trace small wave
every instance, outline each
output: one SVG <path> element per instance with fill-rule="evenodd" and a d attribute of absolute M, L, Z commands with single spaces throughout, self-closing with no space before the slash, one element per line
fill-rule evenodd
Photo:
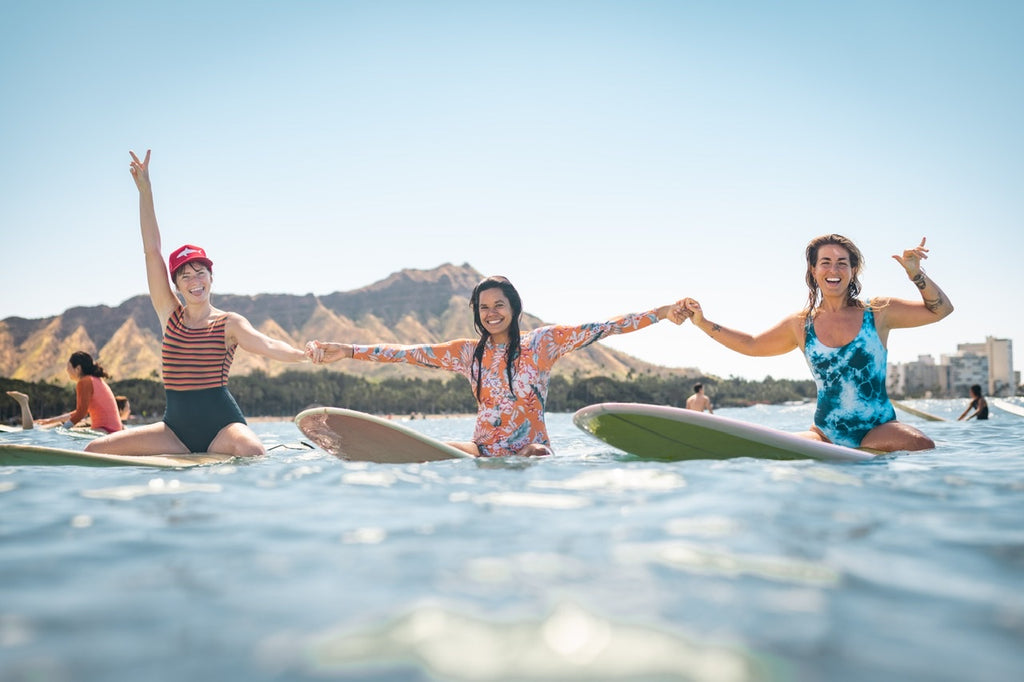
<path fill-rule="evenodd" d="M 183 483 L 176 479 L 166 480 L 159 478 L 149 480 L 148 485 L 121 486 L 81 491 L 82 496 L 92 499 L 132 500 L 141 497 L 156 495 L 180 494 L 197 492 L 214 493 L 222 493 L 223 487 L 219 484 Z"/>
<path fill-rule="evenodd" d="M 533 487 L 583 491 L 581 490 L 602 490 L 618 492 L 625 491 L 665 491 L 679 489 L 686 486 L 685 478 L 676 473 L 652 468 L 650 469 L 620 469 L 588 471 L 563 481 L 535 481 L 529 484 Z"/>
<path fill-rule="evenodd" d="M 586 507 L 590 504 L 589 500 L 581 497 L 568 495 L 525 493 L 521 492 L 497 492 L 475 495 L 468 493 L 452 493 L 448 499 L 453 502 L 471 501 L 477 504 L 507 507 L 516 507 L 566 510 Z"/>
<path fill-rule="evenodd" d="M 840 572 L 824 564 L 780 556 L 739 554 L 716 548 L 681 542 L 662 542 L 646 544 L 624 544 L 616 546 L 614 553 L 620 563 L 655 563 L 686 572 L 702 575 L 718 575 L 728 577 L 748 575 L 785 583 L 826 587 L 839 584 Z"/>

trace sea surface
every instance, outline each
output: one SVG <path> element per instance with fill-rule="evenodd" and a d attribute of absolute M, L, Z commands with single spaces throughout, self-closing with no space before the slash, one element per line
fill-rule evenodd
<path fill-rule="evenodd" d="M 316 680 L 602 680 L 1015 681 L 1024 679 L 1024 420 L 993 408 L 991 421 L 933 423 L 900 414 L 936 439 L 936 450 L 850 464 L 742 459 L 669 463 L 634 460 L 575 428 L 568 414 L 548 415 L 555 456 L 551 458 L 447 461 L 425 465 L 357 465 L 302 445 L 303 435 L 289 422 L 258 422 L 253 427 L 272 451 L 263 459 L 186 470 L 25 466 L 0 467 L 0 681 L 13 681 Z M 788 430 L 803 430 L 811 423 L 812 404 L 719 410 L 718 414 Z M 467 440 L 472 432 L 471 418 L 442 418 L 404 422 L 440 439 Z M 85 443 L 50 431 L 0 434 L 3 441 L 81 448 Z M 910 404 L 955 420 L 967 402 L 928 400 Z"/>

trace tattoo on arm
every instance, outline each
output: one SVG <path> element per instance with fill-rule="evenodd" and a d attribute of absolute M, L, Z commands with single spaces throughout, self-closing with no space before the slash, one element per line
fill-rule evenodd
<path fill-rule="evenodd" d="M 942 307 L 944 302 L 941 296 L 935 299 L 924 299 L 925 306 L 930 312 L 935 313 Z"/>
<path fill-rule="evenodd" d="M 912 278 L 912 282 L 920 289 L 918 290 L 923 290 L 927 285 L 927 283 L 923 273 L 920 272 Z"/>
<path fill-rule="evenodd" d="M 719 324 L 715 323 L 713 323 L 712 328 L 712 333 L 716 333 L 722 330 Z"/>

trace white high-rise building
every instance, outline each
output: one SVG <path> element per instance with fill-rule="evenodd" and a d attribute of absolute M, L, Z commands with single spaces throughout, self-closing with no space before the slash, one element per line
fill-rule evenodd
<path fill-rule="evenodd" d="M 984 381 L 975 382 L 987 387 L 987 394 L 995 396 L 1014 396 L 1018 382 L 1017 377 L 1013 369 L 1012 346 L 1012 339 L 998 339 L 988 335 L 984 343 L 968 343 L 958 344 L 957 349 L 959 355 L 970 354 L 987 357 L 988 361 L 988 373 Z"/>

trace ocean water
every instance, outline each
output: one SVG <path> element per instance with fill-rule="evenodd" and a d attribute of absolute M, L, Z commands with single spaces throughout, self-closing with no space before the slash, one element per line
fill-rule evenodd
<path fill-rule="evenodd" d="M 801 680 L 1020 680 L 1024 674 L 1024 419 L 993 409 L 989 423 L 931 423 L 900 414 L 936 439 L 936 450 L 853 464 L 743 459 L 673 463 L 635 461 L 574 428 L 569 414 L 548 415 L 556 457 L 530 460 L 465 460 L 406 466 L 347 463 L 301 445 L 302 436 L 290 422 L 255 423 L 254 428 L 273 449 L 267 457 L 243 463 L 174 471 L 138 468 L 0 467 L 0 681 L 297 680 Z M 720 415 L 800 431 L 811 422 L 812 405 L 722 409 Z M 473 430 L 470 418 L 407 422 L 435 437 L 465 440 Z M 0 434 L 3 441 L 79 447 L 85 444 L 50 432 Z M 966 401 L 912 401 L 919 408 L 955 419 Z"/>

